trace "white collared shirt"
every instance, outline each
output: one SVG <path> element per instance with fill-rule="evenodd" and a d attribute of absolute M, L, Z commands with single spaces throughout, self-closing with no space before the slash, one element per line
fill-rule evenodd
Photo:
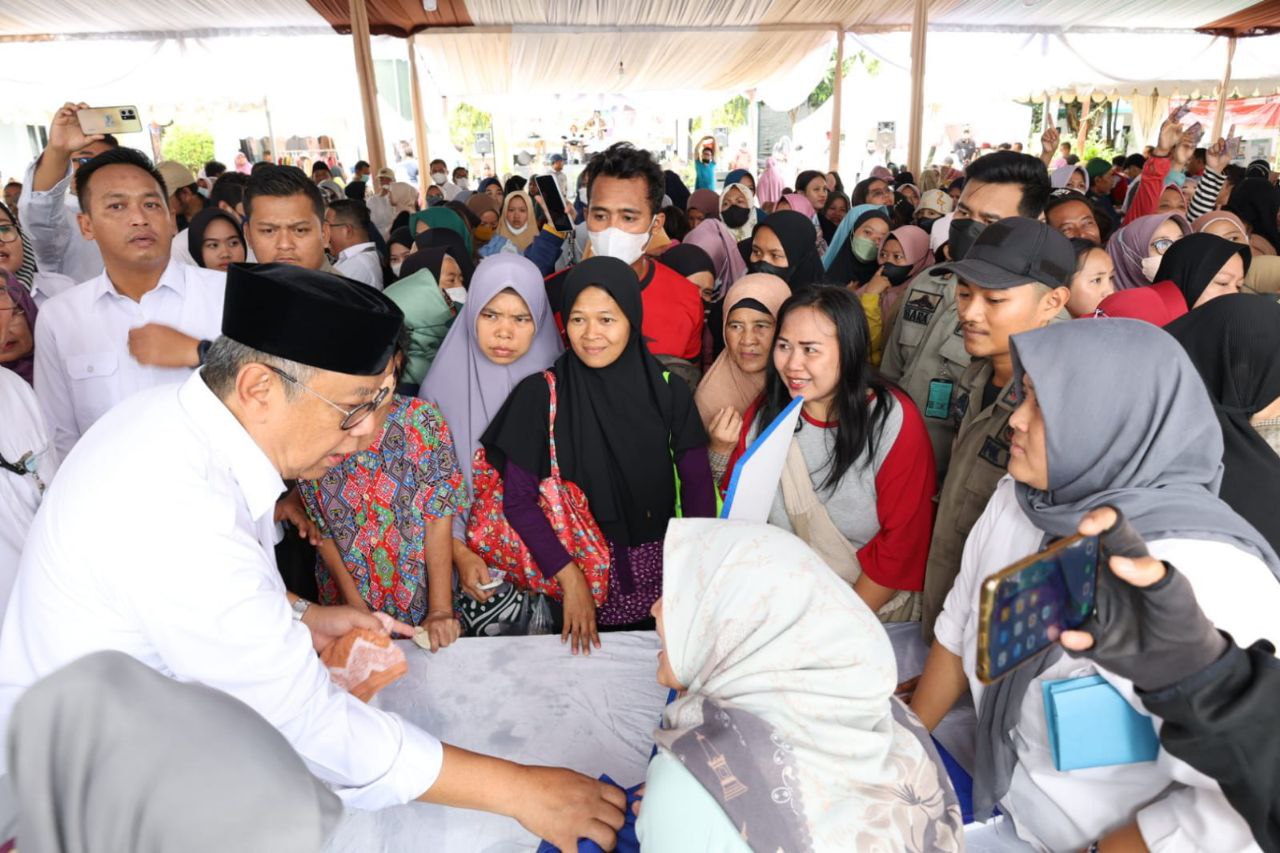
<path fill-rule="evenodd" d="M 165 675 L 217 688 L 248 704 L 286 737 L 316 775 L 332 785 L 349 806 L 373 809 L 406 802 L 428 790 L 438 775 L 443 749 L 434 737 L 336 687 L 315 652 L 308 629 L 293 618 L 274 558 L 274 506 L 285 485 L 271 461 L 197 373 L 182 384 L 150 389 L 117 406 L 90 429 L 61 468 L 32 525 L 0 637 L 0 730 L 4 730 L 16 699 L 35 681 L 85 654 L 108 649 L 122 651 Z"/>
<path fill-rule="evenodd" d="M 0 410 L 3 414 L 3 427 L 0 431 L 0 454 L 6 461 L 16 464 L 25 459 L 25 467 L 33 473 L 22 475 L 6 470 L 0 470 L 0 620 L 17 572 L 22 548 L 45 488 L 51 483 L 58 466 L 58 458 L 52 447 L 41 411 L 32 388 L 16 373 L 0 365 Z"/>
<path fill-rule="evenodd" d="M 42 405 L 55 447 L 64 458 L 87 428 L 117 403 L 141 389 L 182 381 L 192 372 L 190 368 L 163 368 L 139 364 L 128 351 L 128 331 L 152 322 L 166 325 L 197 339 L 215 339 L 220 334 L 226 274 L 170 261 L 157 286 L 136 302 L 118 292 L 105 272 L 45 302 L 36 325 L 34 387 Z"/>
<path fill-rule="evenodd" d="M 367 242 L 354 245 L 342 251 L 333 265 L 339 274 L 352 279 L 369 285 L 379 290 L 383 290 L 383 273 L 380 258 L 374 243 Z"/>
<path fill-rule="evenodd" d="M 64 177 L 48 191 L 33 191 L 33 185 L 38 158 L 29 165 L 23 180 L 23 189 L 19 199 L 19 214 L 22 228 L 34 251 L 39 269 L 44 272 L 58 273 L 68 276 L 77 283 L 86 281 L 102 273 L 104 268 L 100 249 L 95 241 L 84 238 L 80 231 L 77 218 L 80 208 L 77 197 L 69 192 L 73 171 L 70 163 Z"/>

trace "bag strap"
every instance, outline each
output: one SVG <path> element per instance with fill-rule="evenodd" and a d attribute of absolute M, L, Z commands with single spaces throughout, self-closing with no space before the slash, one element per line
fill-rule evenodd
<path fill-rule="evenodd" d="M 549 370 L 544 370 L 543 375 L 548 385 L 550 397 L 549 410 L 549 448 L 551 475 L 556 480 L 560 480 L 560 471 L 558 463 L 554 430 L 557 408 L 556 380 L 553 372 Z"/>

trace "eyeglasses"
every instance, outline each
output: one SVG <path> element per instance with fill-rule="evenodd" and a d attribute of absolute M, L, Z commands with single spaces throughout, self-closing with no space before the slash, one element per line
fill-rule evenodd
<path fill-rule="evenodd" d="M 16 227 L 11 225 L 0 225 L 0 243 L 12 243 L 18 240 L 19 233 Z"/>
<path fill-rule="evenodd" d="M 374 399 L 349 410 L 342 407 L 317 392 L 279 368 L 269 365 L 264 365 L 283 379 L 301 388 L 305 391 L 319 399 L 343 415 L 343 419 L 340 424 L 340 430 L 347 431 L 357 426 L 369 415 L 378 409 L 390 394 L 391 389 L 385 386 L 380 389 Z"/>
<path fill-rule="evenodd" d="M 1155 241 L 1152 245 L 1158 255 L 1164 255 L 1168 249 L 1172 246 L 1175 241 L 1168 238 L 1162 238 Z"/>

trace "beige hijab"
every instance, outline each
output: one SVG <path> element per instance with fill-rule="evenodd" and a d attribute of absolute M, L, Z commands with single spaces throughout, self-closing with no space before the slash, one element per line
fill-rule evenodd
<path fill-rule="evenodd" d="M 528 192 L 522 190 L 509 193 L 504 199 L 499 219 L 497 234 L 512 242 L 522 253 L 534 240 L 538 232 L 537 218 L 535 205 Z M 511 201 L 516 198 L 521 198 L 527 206 L 528 218 L 524 230 L 517 235 L 509 226 L 506 218 Z"/>
<path fill-rule="evenodd" d="M 748 374 L 739 367 L 726 348 L 716 359 L 701 381 L 695 393 L 695 401 L 704 425 L 708 425 L 721 409 L 729 407 L 741 414 L 763 392 L 765 372 Z M 724 299 L 724 324 L 726 328 L 730 314 L 739 301 L 750 298 L 762 303 L 776 319 L 781 306 L 791 294 L 789 286 L 779 277 L 768 274 L 750 274 L 744 276 L 731 286 Z"/>

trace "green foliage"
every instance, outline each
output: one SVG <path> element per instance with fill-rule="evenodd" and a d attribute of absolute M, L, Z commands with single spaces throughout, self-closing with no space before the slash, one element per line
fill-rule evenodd
<path fill-rule="evenodd" d="M 449 132 L 451 142 L 460 149 L 469 151 L 478 132 L 488 132 L 492 126 L 492 119 L 490 114 L 479 110 L 462 101 L 456 106 L 449 118 Z"/>
<path fill-rule="evenodd" d="M 836 53 L 833 49 L 829 62 L 827 71 L 823 79 L 808 96 L 807 102 L 810 108 L 815 110 L 823 105 L 834 93 Z M 880 60 L 873 58 L 868 58 L 863 50 L 855 54 L 845 58 L 842 69 L 842 77 L 847 76 L 856 64 L 861 63 L 866 67 L 869 76 L 874 77 L 879 73 Z"/>
<path fill-rule="evenodd" d="M 749 99 L 739 94 L 711 112 L 709 129 L 723 127 L 731 129 L 746 126 L 748 122 L 748 110 L 751 105 Z M 695 134 L 701 134 L 706 123 L 704 115 L 691 119 L 691 131 Z"/>
<path fill-rule="evenodd" d="M 194 130 L 176 126 L 166 129 L 163 138 L 161 150 L 164 159 L 178 162 L 188 167 L 194 173 L 199 171 L 206 163 L 214 158 L 214 141 L 211 134 L 203 130 Z"/>

